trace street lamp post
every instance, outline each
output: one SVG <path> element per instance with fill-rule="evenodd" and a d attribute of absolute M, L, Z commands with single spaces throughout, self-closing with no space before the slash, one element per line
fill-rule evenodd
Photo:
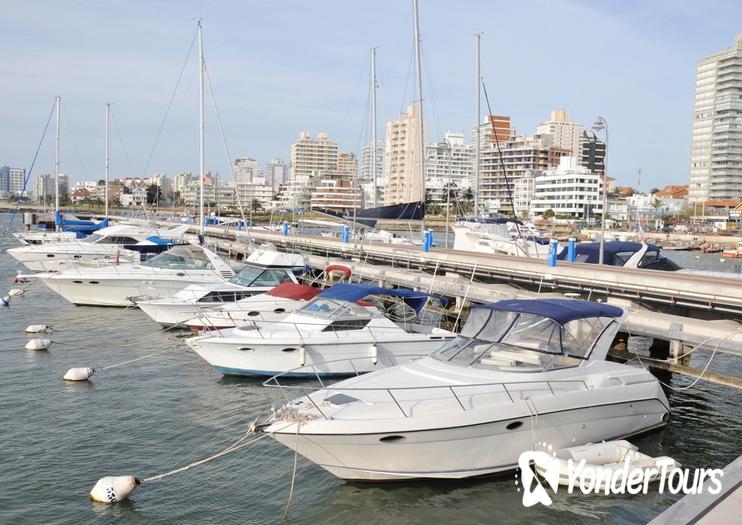
<path fill-rule="evenodd" d="M 605 235 L 605 231 L 607 210 L 607 160 L 609 139 L 607 122 L 602 116 L 598 116 L 591 128 L 595 131 L 605 130 L 605 148 L 603 176 L 601 229 L 599 255 L 599 264 L 602 265 L 604 261 Z"/>

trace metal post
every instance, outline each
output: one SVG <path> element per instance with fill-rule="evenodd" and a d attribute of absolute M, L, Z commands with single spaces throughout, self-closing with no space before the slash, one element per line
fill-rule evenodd
<path fill-rule="evenodd" d="M 420 200 L 424 207 L 425 199 L 425 147 L 423 119 L 423 104 L 421 74 L 421 44 L 419 23 L 418 0 L 413 0 L 414 16 L 415 48 L 415 60 L 417 83 L 417 94 L 419 113 L 418 118 L 418 122 L 420 166 Z M 424 235 L 425 230 L 424 215 L 421 224 L 421 233 Z"/>
<path fill-rule="evenodd" d="M 110 103 L 106 103 L 105 124 L 105 186 L 104 197 L 105 217 L 107 218 L 109 214 L 109 195 L 108 191 L 109 181 L 109 163 L 110 159 L 109 154 L 109 129 L 110 107 Z"/>
<path fill-rule="evenodd" d="M 376 80 L 376 49 L 371 47 L 371 81 L 372 85 L 371 114 L 371 132 L 372 136 L 371 147 L 371 168 L 373 184 L 373 205 L 370 207 L 377 207 L 377 151 L 377 121 L 376 98 L 376 91 L 377 87 Z"/>
<path fill-rule="evenodd" d="M 199 164 L 200 184 L 199 207 L 199 231 L 203 236 L 204 230 L 204 181 L 205 177 L 204 172 L 204 129 L 205 125 L 204 104 L 204 62 L 203 49 L 202 26 L 200 19 L 198 25 L 199 57 L 199 153 L 200 153 Z"/>
<path fill-rule="evenodd" d="M 603 176 L 602 201 L 601 230 L 599 256 L 599 264 L 602 265 L 604 261 L 605 235 L 605 230 L 607 210 L 607 155 L 609 142 L 608 127 L 607 122 L 602 116 L 598 116 L 593 126 L 593 130 L 597 131 L 604 130 L 605 132 L 605 148 Z"/>
<path fill-rule="evenodd" d="M 481 109 L 481 89 L 480 85 L 481 73 L 480 50 L 480 43 L 481 33 L 475 33 L 476 55 L 476 121 L 475 134 L 476 138 L 475 151 L 475 176 L 473 198 L 474 196 L 474 216 L 478 218 L 479 212 L 479 198 L 480 176 L 480 150 L 481 146 L 480 137 Z"/>
<path fill-rule="evenodd" d="M 60 158 L 60 123 L 61 101 L 59 94 L 56 98 L 56 129 L 55 152 L 55 212 L 59 211 L 59 174 Z M 56 223 L 56 231 L 59 231 L 59 225 Z"/>

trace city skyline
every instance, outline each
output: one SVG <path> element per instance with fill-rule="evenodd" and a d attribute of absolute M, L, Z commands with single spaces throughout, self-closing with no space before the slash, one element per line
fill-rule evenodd
<path fill-rule="evenodd" d="M 103 117 L 105 101 L 113 101 L 115 127 L 111 130 L 111 177 L 144 177 L 159 172 L 197 171 L 196 61 L 193 52 L 151 162 L 146 165 L 161 120 L 195 30 L 195 19 L 202 16 L 205 28 L 205 52 L 232 159 L 251 155 L 263 165 L 274 157 L 288 159 L 291 145 L 300 131 L 325 132 L 338 142 L 339 150 L 359 153 L 370 140 L 367 117 L 370 46 L 377 46 L 380 91 L 379 142 L 384 142 L 384 126 L 414 99 L 409 59 L 412 51 L 411 6 L 406 2 L 382 2 L 371 5 L 326 4 L 322 10 L 301 3 L 236 6 L 216 2 L 205 9 L 197 3 L 111 3 L 11 3 L 6 10 L 8 30 L 0 37 L 4 75 L 12 80 L 3 84 L 0 111 L 4 130 L 0 162 L 28 169 L 55 95 L 62 94 L 62 171 L 78 180 L 97 180 L 103 175 Z M 620 184 L 635 185 L 637 168 L 642 168 L 642 189 L 688 181 L 695 67 L 698 60 L 729 45 L 742 9 L 730 1 L 697 6 L 678 1 L 632 2 L 595 6 L 584 1 L 529 2 L 524 6 L 476 2 L 463 4 L 453 13 L 446 2 L 421 1 L 426 133 L 429 141 L 440 141 L 447 130 L 468 136 L 474 124 L 474 31 L 482 31 L 482 67 L 494 113 L 508 115 L 519 133 L 530 134 L 555 108 L 567 108 L 575 120 L 588 127 L 599 113 L 610 125 L 609 173 Z M 229 171 L 212 109 L 207 107 L 207 170 L 227 175 Z M 48 133 L 33 175 L 53 171 L 53 127 Z M 117 137 L 120 130 L 131 164 L 131 169 Z"/>

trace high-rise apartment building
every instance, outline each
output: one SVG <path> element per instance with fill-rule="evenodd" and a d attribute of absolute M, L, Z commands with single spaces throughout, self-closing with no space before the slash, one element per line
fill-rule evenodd
<path fill-rule="evenodd" d="M 36 176 L 34 183 L 33 194 L 36 201 L 43 204 L 44 203 L 48 204 L 54 201 L 54 176 L 49 174 L 41 174 Z"/>
<path fill-rule="evenodd" d="M 298 141 L 291 145 L 291 178 L 294 179 L 298 177 L 318 175 L 323 172 L 336 172 L 338 164 L 338 148 L 337 144 L 329 139 L 327 133 L 318 133 L 316 138 L 312 138 L 309 132 L 303 131 L 300 135 Z"/>
<path fill-rule="evenodd" d="M 25 168 L 13 168 L 11 167 L 9 171 L 9 190 L 11 193 L 20 194 L 24 190 L 25 176 L 26 171 Z"/>
<path fill-rule="evenodd" d="M 362 148 L 362 156 L 360 170 L 360 179 L 365 180 L 372 180 L 372 147 L 370 143 Z M 384 142 L 380 141 L 376 145 L 376 176 L 378 185 L 382 185 L 384 181 L 385 146 Z"/>
<path fill-rule="evenodd" d="M 553 138 L 553 145 L 558 148 L 568 150 L 573 157 L 578 158 L 580 153 L 582 134 L 584 129 L 582 125 L 571 120 L 569 111 L 562 109 L 558 109 L 551 112 L 549 120 L 545 121 L 536 127 L 535 135 L 543 135 L 550 134 Z"/>
<path fill-rule="evenodd" d="M 355 178 L 358 174 L 358 160 L 356 154 L 352 152 L 338 152 L 337 169 L 337 173 L 350 178 Z"/>
<path fill-rule="evenodd" d="M 285 184 L 289 178 L 289 166 L 279 159 L 273 159 L 266 164 L 265 173 L 266 184 L 270 187 L 273 193 L 276 193 L 281 185 Z"/>
<path fill-rule="evenodd" d="M 387 123 L 385 146 L 385 204 L 387 205 L 424 200 L 421 194 L 420 179 L 421 156 L 419 130 L 419 109 L 417 105 L 412 105 L 398 119 Z"/>
<path fill-rule="evenodd" d="M 425 165 L 426 173 L 426 187 L 431 183 L 434 187 L 440 180 L 444 185 L 450 183 L 455 185 L 459 188 L 471 187 L 472 181 L 472 146 L 464 144 L 464 133 L 457 133 L 447 132 L 441 142 L 427 144 Z"/>
<path fill-rule="evenodd" d="M 705 58 L 697 63 L 691 150 L 689 190 L 689 201 L 742 199 L 742 32 L 735 36 L 734 46 Z"/>

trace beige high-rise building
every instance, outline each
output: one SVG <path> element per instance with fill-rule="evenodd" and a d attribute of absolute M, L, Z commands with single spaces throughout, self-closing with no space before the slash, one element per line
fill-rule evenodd
<path fill-rule="evenodd" d="M 424 200 L 421 191 L 420 183 L 421 157 L 419 131 L 419 107 L 413 104 L 398 119 L 387 123 L 385 147 L 385 204 L 387 205 Z M 425 139 L 425 131 L 423 131 L 423 143 L 428 143 Z M 422 126 L 425 130 L 425 122 Z"/>
<path fill-rule="evenodd" d="M 737 33 L 733 47 L 711 55 L 698 62 L 696 70 L 696 77 L 690 167 L 689 200 L 696 201 L 741 199 L 742 195 L 742 33 Z"/>
<path fill-rule="evenodd" d="M 329 139 L 327 133 L 318 133 L 316 138 L 312 138 L 309 132 L 303 131 L 300 135 L 298 141 L 291 145 L 291 179 L 307 176 L 312 177 L 323 172 L 336 172 L 338 165 L 338 148 L 337 144 Z"/>
<path fill-rule="evenodd" d="M 536 128 L 535 135 L 543 135 L 548 134 L 553 136 L 553 146 L 562 149 L 569 150 L 571 155 L 579 158 L 582 133 L 584 128 L 581 124 L 571 121 L 569 110 L 562 109 L 558 109 L 551 112 L 549 120 L 542 123 Z"/>
<path fill-rule="evenodd" d="M 337 169 L 337 173 L 352 178 L 358 176 L 358 159 L 355 153 L 349 152 L 338 152 Z"/>

